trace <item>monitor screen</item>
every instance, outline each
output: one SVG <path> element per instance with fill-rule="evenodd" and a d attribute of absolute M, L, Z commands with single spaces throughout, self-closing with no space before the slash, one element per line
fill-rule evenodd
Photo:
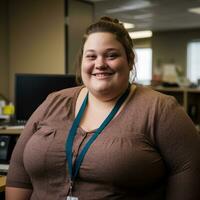
<path fill-rule="evenodd" d="M 51 92 L 57 91 L 66 88 L 73 87 L 77 85 L 76 82 L 75 75 L 65 74 L 66 75 L 40 74 L 16 74 L 15 79 L 15 119 L 18 121 L 22 122 L 22 121 L 26 122 L 34 111 L 45 99 Z"/>

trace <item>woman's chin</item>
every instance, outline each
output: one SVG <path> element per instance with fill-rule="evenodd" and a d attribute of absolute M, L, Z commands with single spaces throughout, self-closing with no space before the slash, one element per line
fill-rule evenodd
<path fill-rule="evenodd" d="M 103 80 L 93 80 L 90 84 L 90 86 L 93 90 L 101 92 L 99 91 L 102 91 L 107 90 L 111 88 L 111 83 L 110 85 L 111 81 Z"/>
<path fill-rule="evenodd" d="M 111 88 L 107 86 L 102 86 L 96 87 L 98 86 L 94 87 L 93 86 L 92 90 L 97 93 L 107 93 L 108 91 L 111 92 Z"/>
<path fill-rule="evenodd" d="M 102 94 L 106 94 L 110 92 L 111 94 L 112 90 L 112 88 L 108 83 L 106 84 L 96 84 L 92 87 L 90 89 L 92 93 L 93 91 L 93 93 L 101 95 Z"/>

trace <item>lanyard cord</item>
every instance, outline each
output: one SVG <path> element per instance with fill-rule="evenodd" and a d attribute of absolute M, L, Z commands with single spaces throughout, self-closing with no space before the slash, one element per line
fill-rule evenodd
<path fill-rule="evenodd" d="M 121 106 L 129 94 L 130 90 L 130 84 L 127 89 L 121 97 L 119 98 L 111 112 L 109 114 L 92 136 L 85 145 L 75 161 L 74 167 L 72 164 L 72 154 L 73 142 L 79 125 L 82 117 L 86 108 L 88 100 L 88 92 L 76 117 L 69 132 L 68 138 L 67 139 L 65 145 L 66 154 L 68 162 L 68 166 L 69 174 L 71 181 L 74 181 L 77 175 L 80 168 L 82 162 L 86 153 L 91 145 L 107 125 L 113 118 L 118 111 Z"/>

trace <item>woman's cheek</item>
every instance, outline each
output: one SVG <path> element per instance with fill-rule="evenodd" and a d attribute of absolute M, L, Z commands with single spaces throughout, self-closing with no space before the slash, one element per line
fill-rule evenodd
<path fill-rule="evenodd" d="M 93 67 L 94 69 L 94 64 L 91 62 L 84 62 L 82 65 L 82 72 L 85 73 L 92 73 Z"/>

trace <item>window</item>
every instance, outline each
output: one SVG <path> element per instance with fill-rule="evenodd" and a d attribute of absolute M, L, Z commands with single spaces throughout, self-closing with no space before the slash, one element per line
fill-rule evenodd
<path fill-rule="evenodd" d="M 187 47 L 187 75 L 188 79 L 192 82 L 197 83 L 197 80 L 200 79 L 200 40 L 196 41 L 194 41 L 189 43 Z"/>
<path fill-rule="evenodd" d="M 137 48 L 135 49 L 136 55 L 136 82 L 140 82 L 145 84 L 146 81 L 150 81 L 152 78 L 152 49 L 150 48 Z"/>

